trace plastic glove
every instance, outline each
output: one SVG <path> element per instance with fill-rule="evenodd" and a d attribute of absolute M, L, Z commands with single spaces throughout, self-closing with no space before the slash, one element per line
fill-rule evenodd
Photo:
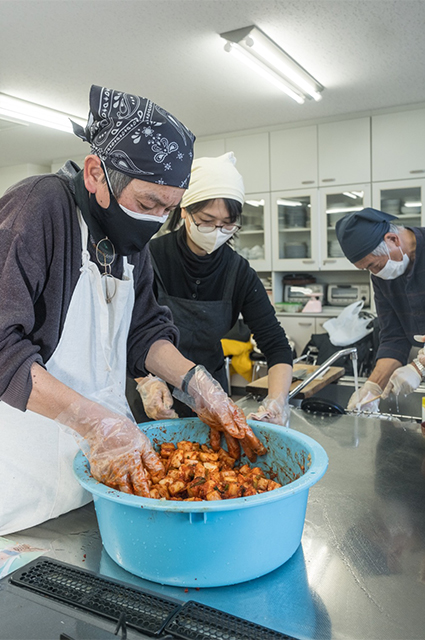
<path fill-rule="evenodd" d="M 178 414 L 172 409 L 173 404 L 173 400 L 167 384 L 159 378 L 150 374 L 146 377 L 137 379 L 137 390 L 141 397 L 144 407 L 146 415 L 153 420 L 178 418 Z"/>
<path fill-rule="evenodd" d="M 417 358 L 422 365 L 425 366 L 425 348 L 421 348 L 418 353 Z M 415 341 L 425 343 L 425 335 L 414 335 L 414 337 Z"/>
<path fill-rule="evenodd" d="M 421 382 L 422 378 L 416 369 L 411 363 L 395 370 L 391 376 L 389 381 L 382 394 L 382 399 L 387 398 L 392 393 L 397 396 L 400 394 L 407 395 L 413 392 L 418 387 Z"/>
<path fill-rule="evenodd" d="M 211 447 L 217 451 L 220 447 L 220 433 L 223 432 L 227 443 L 229 454 L 233 457 L 238 458 L 240 454 L 240 445 L 251 462 L 255 462 L 256 454 L 263 455 L 267 452 L 265 447 L 255 435 L 247 423 L 243 412 L 227 395 L 220 385 L 208 372 L 203 366 L 199 365 L 192 369 L 183 377 L 182 390 L 175 389 L 173 395 L 192 408 L 203 422 L 211 428 L 210 439 Z"/>
<path fill-rule="evenodd" d="M 286 394 L 282 393 L 277 397 L 275 398 L 267 396 L 262 404 L 256 413 L 252 413 L 247 417 L 250 419 L 267 422 L 284 426 L 287 426 L 290 415 L 290 410 L 288 398 Z"/>
<path fill-rule="evenodd" d="M 348 411 L 367 409 L 366 410 L 375 412 L 379 411 L 379 398 L 376 397 L 382 395 L 382 389 L 378 384 L 371 381 L 367 380 L 358 391 L 353 393 L 350 398 L 347 407 Z"/>
<path fill-rule="evenodd" d="M 164 471 L 162 464 L 149 439 L 132 421 L 121 415 L 114 413 L 100 405 L 85 398 L 81 398 L 59 414 L 56 418 L 57 422 L 71 429 L 84 438 L 78 444 L 89 460 L 91 472 L 94 478 L 100 482 L 124 492 L 149 497 L 149 485 L 145 468 L 153 475 L 162 475 Z"/>

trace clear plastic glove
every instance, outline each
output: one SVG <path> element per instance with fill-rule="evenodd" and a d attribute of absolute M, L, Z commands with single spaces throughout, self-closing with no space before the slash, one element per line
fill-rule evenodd
<path fill-rule="evenodd" d="M 391 376 L 389 381 L 382 394 L 382 399 L 386 398 L 392 393 L 397 396 L 401 394 L 403 395 L 407 395 L 413 392 L 419 385 L 422 379 L 421 376 L 412 364 L 408 364 L 395 370 Z"/>
<path fill-rule="evenodd" d="M 417 358 L 422 365 L 425 366 L 425 348 L 421 348 L 418 353 Z M 414 337 L 415 341 L 425 343 L 425 335 L 414 335 Z"/>
<path fill-rule="evenodd" d="M 189 371 L 183 379 L 182 390 L 175 389 L 173 395 L 193 409 L 201 420 L 211 428 L 210 438 L 211 447 L 218 451 L 220 447 L 220 434 L 224 432 L 229 454 L 237 459 L 240 455 L 240 445 L 251 462 L 255 462 L 256 454 L 263 455 L 267 452 L 265 447 L 255 435 L 247 423 L 243 412 L 228 396 L 220 385 L 203 366 L 199 365 Z"/>
<path fill-rule="evenodd" d="M 84 439 L 79 441 L 79 445 L 89 460 L 91 472 L 94 478 L 100 482 L 124 492 L 149 497 L 149 485 L 145 468 L 153 475 L 162 475 L 164 471 L 162 464 L 149 439 L 133 422 L 124 416 L 114 413 L 100 405 L 85 398 L 81 398 L 59 414 L 56 418 L 57 422 L 77 432 Z"/>
<path fill-rule="evenodd" d="M 375 412 L 379 411 L 379 398 L 376 396 L 381 396 L 382 390 L 378 384 L 371 381 L 367 380 L 358 391 L 353 393 L 350 398 L 347 407 L 347 411 L 360 410 L 366 410 Z"/>
<path fill-rule="evenodd" d="M 284 426 L 288 425 L 290 414 L 290 410 L 288 398 L 286 394 L 282 393 L 275 398 L 267 396 L 262 404 L 256 413 L 252 413 L 247 417 L 250 419 L 267 422 Z"/>
<path fill-rule="evenodd" d="M 146 415 L 153 420 L 168 419 L 178 418 L 178 414 L 172 409 L 173 403 L 173 398 L 166 383 L 159 378 L 150 374 L 146 377 L 137 379 L 137 390 L 141 397 Z"/>

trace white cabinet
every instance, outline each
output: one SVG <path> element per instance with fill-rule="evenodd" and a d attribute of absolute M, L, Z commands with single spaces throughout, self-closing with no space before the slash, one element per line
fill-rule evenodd
<path fill-rule="evenodd" d="M 258 271 L 271 271 L 271 226 L 270 197 L 269 193 L 256 193 L 247 195 L 243 208 L 242 215 L 242 228 L 238 233 L 234 243 L 235 250 L 249 261 L 252 268 Z"/>
<path fill-rule="evenodd" d="M 403 179 L 425 176 L 425 109 L 409 111 L 372 116 L 372 182 Z"/>
<path fill-rule="evenodd" d="M 328 184 L 350 184 L 370 181 L 371 154 L 370 149 L 370 117 L 365 117 L 346 121 L 318 124 L 318 151 L 319 185 L 324 186 Z"/>
<path fill-rule="evenodd" d="M 288 314 L 278 315 L 277 317 L 287 336 L 289 338 L 294 342 L 296 353 L 298 357 L 301 355 L 304 348 L 309 341 L 313 333 L 315 333 L 315 318 L 306 316 L 304 317 L 299 313 L 297 318 Z"/>
<path fill-rule="evenodd" d="M 278 314 L 277 317 L 279 322 L 284 329 L 288 337 L 294 342 L 297 355 L 299 357 L 307 344 L 310 341 L 312 334 L 326 333 L 323 324 L 330 318 L 336 315 L 328 316 L 316 316 L 300 313 L 298 314 Z"/>
<path fill-rule="evenodd" d="M 223 155 L 226 151 L 224 138 L 220 139 L 216 139 L 208 140 L 201 141 L 195 140 L 194 151 L 194 158 L 207 157 L 217 157 Z"/>
<path fill-rule="evenodd" d="M 317 125 L 270 132 L 270 170 L 271 190 L 302 189 L 308 187 L 315 187 L 318 183 L 317 152 Z"/>
<path fill-rule="evenodd" d="M 335 225 L 338 220 L 348 213 L 362 209 L 371 205 L 370 183 L 357 184 L 308 190 L 272 192 L 272 270 L 277 271 L 356 271 L 355 267 L 345 258 L 336 236 Z"/>
<path fill-rule="evenodd" d="M 319 245 L 319 225 L 318 196 L 317 189 L 307 189 L 303 190 L 272 192 L 272 269 L 278 271 L 312 270 L 318 269 L 320 264 Z"/>
<path fill-rule="evenodd" d="M 425 226 L 425 213 L 423 203 L 425 196 L 425 178 L 422 179 L 373 183 L 373 206 L 377 209 L 396 216 L 400 219 L 394 223 L 408 226 Z"/>
<path fill-rule="evenodd" d="M 323 270 L 356 270 L 356 268 L 344 255 L 337 238 L 335 229 L 337 221 L 349 213 L 362 210 L 362 209 L 371 205 L 371 194 L 370 183 L 365 184 L 347 185 L 337 187 L 320 189 L 321 247 L 321 263 L 320 268 Z"/>
<path fill-rule="evenodd" d="M 231 137 L 225 138 L 225 148 L 226 152 L 233 151 L 237 160 L 236 168 L 242 174 L 246 193 L 252 193 L 270 191 L 270 174 L 269 151 L 269 135 L 267 132 L 243 136 Z"/>

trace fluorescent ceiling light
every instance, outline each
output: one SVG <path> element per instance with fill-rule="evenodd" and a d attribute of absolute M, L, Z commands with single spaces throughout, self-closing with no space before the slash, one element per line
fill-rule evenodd
<path fill-rule="evenodd" d="M 87 121 L 69 114 L 63 113 L 47 107 L 39 105 L 14 97 L 0 93 L 0 119 L 8 120 L 13 122 L 29 124 L 36 124 L 63 131 L 73 133 L 72 124 L 71 126 L 70 118 L 85 127 Z"/>
<path fill-rule="evenodd" d="M 292 58 L 255 25 L 219 34 L 226 41 L 225 50 L 235 56 L 299 103 L 304 103 L 306 99 L 320 100 L 324 87 L 318 82 Z"/>

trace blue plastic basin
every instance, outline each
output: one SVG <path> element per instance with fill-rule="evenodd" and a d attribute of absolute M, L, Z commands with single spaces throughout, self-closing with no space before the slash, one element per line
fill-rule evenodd
<path fill-rule="evenodd" d="M 263 494 L 220 501 L 187 502 L 150 499 L 119 492 L 99 483 L 91 477 L 87 460 L 80 451 L 75 458 L 74 471 L 78 480 L 93 496 L 102 542 L 109 556 L 126 570 L 143 578 L 163 584 L 192 587 L 214 587 L 234 584 L 262 576 L 280 566 L 292 556 L 300 544 L 304 523 L 309 489 L 324 475 L 328 465 L 327 453 L 315 440 L 294 430 L 261 422 L 247 421 L 267 447 L 268 453 L 258 459 L 257 464 L 267 472 L 277 473 L 279 482 L 287 486 Z M 141 426 L 153 443 L 186 440 L 208 443 L 208 428 L 198 419 L 180 419 L 145 423 Z"/>

